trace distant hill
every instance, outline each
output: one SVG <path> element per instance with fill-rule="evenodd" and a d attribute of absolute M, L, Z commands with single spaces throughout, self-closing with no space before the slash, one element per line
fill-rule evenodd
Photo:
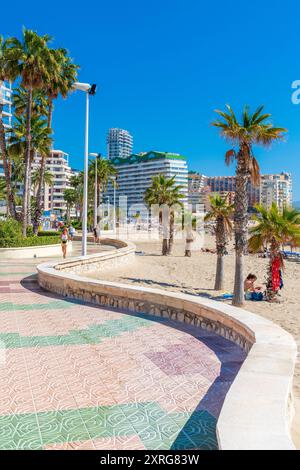
<path fill-rule="evenodd" d="M 293 203 L 293 207 L 300 210 L 300 201 L 294 201 Z"/>

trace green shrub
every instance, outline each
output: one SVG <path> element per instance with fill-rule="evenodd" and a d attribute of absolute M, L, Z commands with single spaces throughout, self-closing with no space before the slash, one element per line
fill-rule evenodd
<path fill-rule="evenodd" d="M 10 218 L 7 219 L 2 221 L 0 221 L 0 247 L 4 247 L 9 246 L 15 240 L 19 240 L 22 236 L 22 228 L 20 223 L 14 219 Z"/>
<path fill-rule="evenodd" d="M 26 236 L 29 237 L 33 236 L 34 234 L 33 230 L 33 226 L 32 225 L 28 225 L 26 231 Z"/>
<path fill-rule="evenodd" d="M 52 236 L 56 237 L 59 236 L 59 232 L 55 231 L 50 231 L 51 230 L 47 231 L 39 231 L 37 235 L 39 236 L 37 237 L 48 237 L 50 236 L 54 237 Z"/>
<path fill-rule="evenodd" d="M 53 232 L 49 235 L 35 236 L 31 230 L 32 226 L 27 232 L 28 235 L 25 239 L 22 235 L 22 228 L 21 223 L 11 218 L 9 218 L 3 221 L 0 221 L 0 248 L 21 247 L 40 246 L 49 245 L 53 244 L 60 243 L 60 233 Z"/>
<path fill-rule="evenodd" d="M 82 229 L 82 222 L 80 221 L 72 221 L 71 223 L 74 228 L 78 230 L 78 229 Z"/>
<path fill-rule="evenodd" d="M 52 237 L 42 237 L 32 236 L 34 237 L 29 237 L 25 238 L 21 237 L 8 240 L 9 239 L 0 239 L 0 247 L 3 248 L 14 248 L 21 247 L 42 246 L 56 244 L 60 244 L 60 238 L 59 236 L 55 237 L 51 236 Z"/>

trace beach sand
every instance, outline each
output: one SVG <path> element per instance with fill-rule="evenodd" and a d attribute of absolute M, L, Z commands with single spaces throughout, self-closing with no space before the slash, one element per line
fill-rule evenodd
<path fill-rule="evenodd" d="M 191 258 L 184 257 L 184 240 L 176 240 L 172 255 L 165 257 L 161 256 L 161 243 L 157 241 L 153 242 L 134 242 L 141 253 L 137 254 L 136 259 L 132 264 L 113 270 L 108 270 L 104 273 L 93 272 L 87 275 L 90 277 L 133 284 L 203 296 L 218 300 L 221 292 L 214 291 L 214 283 L 216 259 L 216 254 L 193 251 Z M 284 287 L 281 292 L 281 304 L 271 304 L 264 301 L 260 302 L 249 301 L 245 303 L 245 309 L 261 315 L 275 322 L 293 335 L 299 347 L 300 341 L 300 262 L 286 261 L 283 275 Z M 296 415 L 293 425 L 293 440 L 300 449 L 300 362 L 298 356 L 294 379 L 294 394 L 296 405 Z M 268 260 L 260 258 L 256 255 L 247 255 L 245 259 L 245 274 L 252 272 L 258 276 L 257 284 L 264 284 Z M 224 292 L 230 293 L 233 289 L 234 267 L 234 260 L 233 245 L 229 247 L 229 253 L 225 258 L 225 270 L 226 276 Z M 214 248 L 214 237 L 206 235 L 204 247 Z"/>

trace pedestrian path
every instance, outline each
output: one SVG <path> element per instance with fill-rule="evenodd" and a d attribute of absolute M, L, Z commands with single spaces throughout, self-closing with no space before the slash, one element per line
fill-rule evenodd
<path fill-rule="evenodd" d="M 244 358 L 242 351 L 232 343 L 210 333 L 165 319 L 159 319 L 146 315 L 134 315 L 65 299 L 42 290 L 37 283 L 36 266 L 41 260 L 26 260 L 0 261 L 0 449 L 217 449 L 216 423 L 224 398 Z M 89 253 L 100 249 L 89 244 Z M 81 246 L 75 243 L 75 256 Z"/>

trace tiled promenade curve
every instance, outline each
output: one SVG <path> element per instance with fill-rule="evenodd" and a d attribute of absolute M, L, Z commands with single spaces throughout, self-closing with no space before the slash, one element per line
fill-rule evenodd
<path fill-rule="evenodd" d="M 157 317 L 134 315 L 68 300 L 42 290 L 38 285 L 34 260 L 0 261 L 0 449 L 213 449 L 217 447 L 216 423 L 224 398 L 244 358 L 244 354 L 239 347 L 225 339 L 198 328 Z"/>

